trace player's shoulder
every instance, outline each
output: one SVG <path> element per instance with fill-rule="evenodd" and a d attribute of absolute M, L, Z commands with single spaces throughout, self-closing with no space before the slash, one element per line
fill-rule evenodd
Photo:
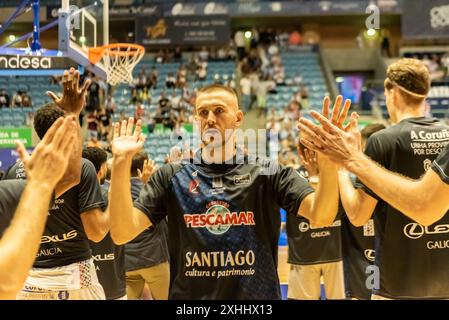
<path fill-rule="evenodd" d="M 21 195 L 26 185 L 26 180 L 20 179 L 11 179 L 7 180 L 1 180 L 0 183 L 0 199 L 2 199 L 5 197 L 11 197 L 20 198 Z"/>
<path fill-rule="evenodd" d="M 182 161 L 184 162 L 168 163 L 167 163 L 163 165 L 156 171 L 156 175 L 158 176 L 169 181 L 176 174 L 189 165 L 189 164 L 190 163 Z"/>

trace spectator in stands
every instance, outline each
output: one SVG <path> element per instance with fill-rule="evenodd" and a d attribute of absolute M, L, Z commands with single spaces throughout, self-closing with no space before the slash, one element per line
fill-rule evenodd
<path fill-rule="evenodd" d="M 105 103 L 106 113 L 107 114 L 110 116 L 111 116 L 115 113 L 116 107 L 116 105 L 114 99 L 111 95 L 108 95 L 107 99 Z"/>
<path fill-rule="evenodd" d="M 300 88 L 301 102 L 302 106 L 304 109 L 308 109 L 309 107 L 309 102 L 308 97 L 309 95 L 308 90 L 304 83 L 301 83 Z"/>
<path fill-rule="evenodd" d="M 274 64 L 273 71 L 273 78 L 277 85 L 284 85 L 285 83 L 285 70 L 283 65 L 281 62 L 277 62 L 279 63 Z"/>
<path fill-rule="evenodd" d="M 147 77 L 145 73 L 145 69 L 143 68 L 142 67 L 139 73 L 136 78 L 137 78 L 136 86 L 135 86 L 138 91 L 143 90 L 147 83 Z"/>
<path fill-rule="evenodd" d="M 21 107 L 22 105 L 22 91 L 20 90 L 19 89 L 13 97 L 12 102 L 12 107 Z"/>
<path fill-rule="evenodd" d="M 138 94 L 137 89 L 133 88 L 131 91 L 131 97 L 129 103 L 131 105 L 135 105 L 139 102 L 140 102 Z"/>
<path fill-rule="evenodd" d="M 251 68 L 251 64 L 250 66 L 248 57 L 246 57 L 241 61 L 240 68 L 242 75 L 246 75 L 250 73 L 252 71 Z"/>
<path fill-rule="evenodd" d="M 201 50 L 198 55 L 199 57 L 200 62 L 207 62 L 209 59 L 209 52 L 206 47 L 207 46 L 202 46 Z"/>
<path fill-rule="evenodd" d="M 111 127 L 112 123 L 111 114 L 108 114 L 105 108 L 101 108 L 98 114 L 97 118 L 99 125 L 100 140 L 105 141 L 109 141 L 109 134 L 111 131 Z"/>
<path fill-rule="evenodd" d="M 261 66 L 262 64 L 262 62 L 259 56 L 257 49 L 252 49 L 250 52 L 248 59 L 248 62 L 250 66 L 252 72 L 257 72 Z"/>
<path fill-rule="evenodd" d="M 293 79 L 293 83 L 296 85 L 298 85 L 302 84 L 303 80 L 303 79 L 299 71 L 297 71 Z"/>
<path fill-rule="evenodd" d="M 169 128 L 167 129 L 173 130 L 176 122 L 176 117 L 173 111 L 171 109 L 169 112 L 164 115 L 163 123 L 164 127 Z"/>
<path fill-rule="evenodd" d="M 289 36 L 289 45 L 292 46 L 297 46 L 302 44 L 302 40 L 301 35 L 296 29 L 295 31 L 291 32 Z"/>
<path fill-rule="evenodd" d="M 289 35 L 287 31 L 285 30 L 281 31 L 280 31 L 278 35 L 277 40 L 278 43 L 282 50 L 283 48 L 284 50 L 288 48 L 289 39 Z"/>
<path fill-rule="evenodd" d="M 174 89 L 176 85 L 176 78 L 175 78 L 173 73 L 171 72 L 169 72 L 166 77 L 165 81 L 165 85 L 167 89 Z"/>
<path fill-rule="evenodd" d="M 148 90 L 148 86 L 147 88 L 146 85 L 142 91 L 139 91 L 139 100 L 140 102 L 148 104 L 148 105 L 151 104 L 151 95 Z"/>
<path fill-rule="evenodd" d="M 158 71 L 156 67 L 154 66 L 153 66 L 149 75 L 147 78 L 147 85 L 148 89 L 155 88 L 157 87 L 158 75 Z"/>
<path fill-rule="evenodd" d="M 149 133 L 153 133 L 155 128 L 156 122 L 154 118 L 150 116 L 152 115 L 148 112 L 149 113 L 146 113 L 144 118 L 146 119 L 145 123 L 147 124 L 147 128 Z"/>
<path fill-rule="evenodd" d="M 220 47 L 217 52 L 217 55 L 216 60 L 221 61 L 227 60 L 228 58 L 228 51 L 226 47 Z"/>
<path fill-rule="evenodd" d="M 135 124 L 137 121 L 138 120 L 143 120 L 145 113 L 144 105 L 142 103 L 138 103 L 138 104 L 135 109 L 134 116 Z"/>
<path fill-rule="evenodd" d="M 175 62 L 180 62 L 182 59 L 182 52 L 180 47 L 176 47 L 174 53 L 173 58 Z"/>
<path fill-rule="evenodd" d="M 164 114 L 169 111 L 171 105 L 170 104 L 170 100 L 166 97 L 166 93 L 164 92 L 162 92 L 160 97 L 158 101 L 159 107 L 161 108 L 162 114 Z"/>
<path fill-rule="evenodd" d="M 196 74 L 196 81 L 205 81 L 207 76 L 207 65 L 206 63 L 202 63 L 197 67 Z"/>
<path fill-rule="evenodd" d="M 87 126 L 88 140 L 98 140 L 98 135 L 99 123 L 97 117 L 97 112 L 95 109 L 94 111 L 90 113 L 87 117 L 86 122 L 87 120 Z"/>
<path fill-rule="evenodd" d="M 187 79 L 187 70 L 185 66 L 183 65 L 181 65 L 178 71 L 177 76 L 177 82 L 176 84 L 177 88 L 182 88 L 186 85 Z"/>
<path fill-rule="evenodd" d="M 169 100 L 170 100 L 171 108 L 177 112 L 179 112 L 181 107 L 180 104 L 181 97 L 179 96 L 177 96 L 176 90 L 173 90 L 172 94 Z"/>
<path fill-rule="evenodd" d="M 97 79 L 91 75 L 90 76 L 91 80 L 91 84 L 88 89 L 88 96 L 87 100 L 88 102 L 86 108 L 87 111 L 91 111 L 98 110 L 100 106 L 100 87 Z"/>
<path fill-rule="evenodd" d="M 259 81 L 259 82 L 256 87 L 257 102 L 258 110 L 259 110 L 258 115 L 259 119 L 262 115 L 265 116 L 266 110 L 266 97 L 269 91 L 275 88 L 276 84 L 272 80 L 269 80 L 265 81 Z"/>
<path fill-rule="evenodd" d="M 244 34 L 243 30 L 240 29 L 235 33 L 234 38 L 235 45 L 237 49 L 237 56 L 239 61 L 240 61 L 244 58 L 245 54 L 245 41 Z"/>
<path fill-rule="evenodd" d="M 154 120 L 155 124 L 159 124 L 163 123 L 164 117 L 163 113 L 162 115 L 162 110 L 159 106 L 156 110 L 156 115 L 155 113 Z"/>
<path fill-rule="evenodd" d="M 10 98 L 5 88 L 1 88 L 0 91 L 0 108 L 6 107 L 10 107 Z"/>
<path fill-rule="evenodd" d="M 165 62 L 164 59 L 164 54 L 162 50 L 159 50 L 156 54 L 154 60 L 155 62 L 160 64 Z"/>
<path fill-rule="evenodd" d="M 21 106 L 24 107 L 32 107 L 32 100 L 30 96 L 26 91 L 22 91 L 21 99 L 22 103 Z"/>

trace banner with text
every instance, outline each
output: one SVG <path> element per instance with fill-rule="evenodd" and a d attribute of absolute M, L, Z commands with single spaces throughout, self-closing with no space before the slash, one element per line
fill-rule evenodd
<path fill-rule="evenodd" d="M 137 42 L 147 46 L 180 45 L 184 46 L 189 45 L 215 45 L 228 44 L 230 39 L 230 28 L 229 17 L 224 15 L 211 15 L 209 16 L 180 16 L 164 17 L 160 16 L 142 17 L 138 18 L 136 25 L 136 36 Z"/>
<path fill-rule="evenodd" d="M 32 147 L 32 133 L 31 128 L 23 127 L 25 128 L 0 128 L 0 148 L 15 148 L 15 141 L 18 140 L 22 142 L 27 147 Z"/>

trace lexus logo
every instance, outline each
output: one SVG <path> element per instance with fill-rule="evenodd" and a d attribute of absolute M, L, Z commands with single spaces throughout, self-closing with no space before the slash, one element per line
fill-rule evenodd
<path fill-rule="evenodd" d="M 367 260 L 372 261 L 376 260 L 375 259 L 375 255 L 374 257 L 375 251 L 371 249 L 366 249 L 365 251 L 364 249 L 364 254 Z"/>
<path fill-rule="evenodd" d="M 309 224 L 305 222 L 301 222 L 298 227 L 300 232 L 307 232 L 309 229 Z"/>
<path fill-rule="evenodd" d="M 408 238 L 413 239 L 417 239 L 424 235 L 424 226 L 421 225 L 416 223 L 410 223 L 405 226 L 404 227 L 404 233 Z"/>
<path fill-rule="evenodd" d="M 423 226 L 417 223 L 410 223 L 405 226 L 403 230 L 405 235 L 409 238 L 412 239 L 416 239 L 420 238 L 425 234 L 430 235 L 441 234 L 445 234 L 449 233 L 449 224 L 446 224 L 436 225 L 432 227 Z"/>

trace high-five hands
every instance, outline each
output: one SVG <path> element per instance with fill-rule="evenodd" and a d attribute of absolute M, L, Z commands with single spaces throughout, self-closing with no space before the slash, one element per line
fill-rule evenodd
<path fill-rule="evenodd" d="M 63 85 L 63 94 L 60 99 L 55 93 L 51 91 L 46 91 L 47 94 L 54 102 L 57 105 L 67 112 L 79 115 L 84 107 L 86 98 L 87 90 L 90 85 L 91 81 L 90 80 L 86 80 L 80 89 L 80 73 L 72 67 L 69 71 L 66 70 L 63 75 L 62 81 Z"/>
<path fill-rule="evenodd" d="M 141 132 L 142 131 L 141 124 L 141 120 L 138 120 L 135 127 L 134 131 L 133 133 L 134 122 L 134 118 L 130 117 L 128 121 L 124 120 L 120 123 L 114 123 L 113 137 L 112 144 L 112 152 L 114 157 L 127 157 L 132 158 L 136 154 L 141 151 L 144 145 L 145 137 Z"/>

